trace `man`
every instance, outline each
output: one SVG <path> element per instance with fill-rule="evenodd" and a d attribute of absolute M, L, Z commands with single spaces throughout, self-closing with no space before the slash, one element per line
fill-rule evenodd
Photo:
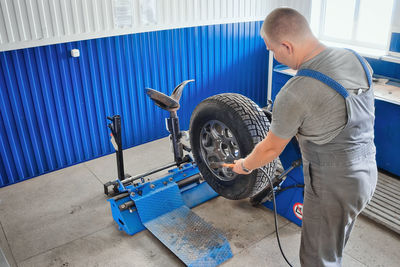
<path fill-rule="evenodd" d="M 288 81 L 276 97 L 273 109 L 273 116 L 269 134 L 246 158 L 236 161 L 233 171 L 242 174 L 247 174 L 252 170 L 267 164 L 279 155 L 293 136 L 297 135 L 302 154 L 305 183 L 303 218 L 300 253 L 301 266 L 341 266 L 343 251 L 356 218 L 372 197 L 377 181 L 373 125 L 374 125 L 374 98 L 371 79 L 372 71 L 368 63 L 354 52 L 344 49 L 329 48 L 320 43 L 313 35 L 305 18 L 295 10 L 287 8 L 278 8 L 271 12 L 264 21 L 261 31 L 267 49 L 273 51 L 276 60 L 298 71 L 297 75 Z"/>

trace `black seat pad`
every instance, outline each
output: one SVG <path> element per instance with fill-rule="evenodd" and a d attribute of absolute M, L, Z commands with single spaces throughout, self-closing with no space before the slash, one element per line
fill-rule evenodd
<path fill-rule="evenodd" d="M 165 110 L 170 111 L 174 111 L 178 109 L 179 109 L 179 102 L 171 97 L 164 94 L 160 92 L 153 89 L 147 88 L 146 90 L 146 94 L 154 101 L 156 105 Z"/>

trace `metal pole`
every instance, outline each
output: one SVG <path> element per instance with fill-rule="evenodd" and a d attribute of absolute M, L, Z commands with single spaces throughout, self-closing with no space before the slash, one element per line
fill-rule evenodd
<path fill-rule="evenodd" d="M 123 180 L 125 179 L 124 167 L 123 160 L 122 138 L 121 120 L 120 115 L 115 115 L 112 117 L 106 117 L 112 122 L 108 126 L 111 130 L 114 139 L 117 146 L 116 151 L 117 171 L 118 175 L 118 179 L 122 181 Z"/>

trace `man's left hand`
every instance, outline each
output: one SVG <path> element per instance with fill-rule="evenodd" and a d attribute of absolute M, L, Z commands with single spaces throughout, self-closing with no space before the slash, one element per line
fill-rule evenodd
<path fill-rule="evenodd" d="M 236 173 L 240 174 L 244 174 L 246 175 L 251 173 L 251 171 L 249 172 L 244 171 L 242 167 L 242 161 L 244 161 L 244 160 L 242 157 L 241 159 L 235 160 L 234 163 L 235 164 L 232 170 Z"/>

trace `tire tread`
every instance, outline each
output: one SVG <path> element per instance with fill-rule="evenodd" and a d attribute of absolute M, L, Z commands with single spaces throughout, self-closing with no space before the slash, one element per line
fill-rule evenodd
<path fill-rule="evenodd" d="M 212 101 L 216 101 L 222 104 L 230 106 L 241 118 L 246 126 L 248 131 L 252 137 L 253 145 L 256 146 L 260 142 L 266 137 L 269 130 L 270 124 L 269 120 L 259 106 L 254 102 L 250 99 L 240 94 L 232 93 L 225 93 L 223 94 L 215 95 L 206 99 Z M 250 197 L 255 195 L 267 186 L 268 186 L 268 180 L 266 175 L 260 170 L 253 170 L 257 172 L 257 176 L 256 181 L 251 192 Z M 267 172 L 269 177 L 272 179 L 276 169 L 277 165 L 277 158 L 262 168 Z"/>

